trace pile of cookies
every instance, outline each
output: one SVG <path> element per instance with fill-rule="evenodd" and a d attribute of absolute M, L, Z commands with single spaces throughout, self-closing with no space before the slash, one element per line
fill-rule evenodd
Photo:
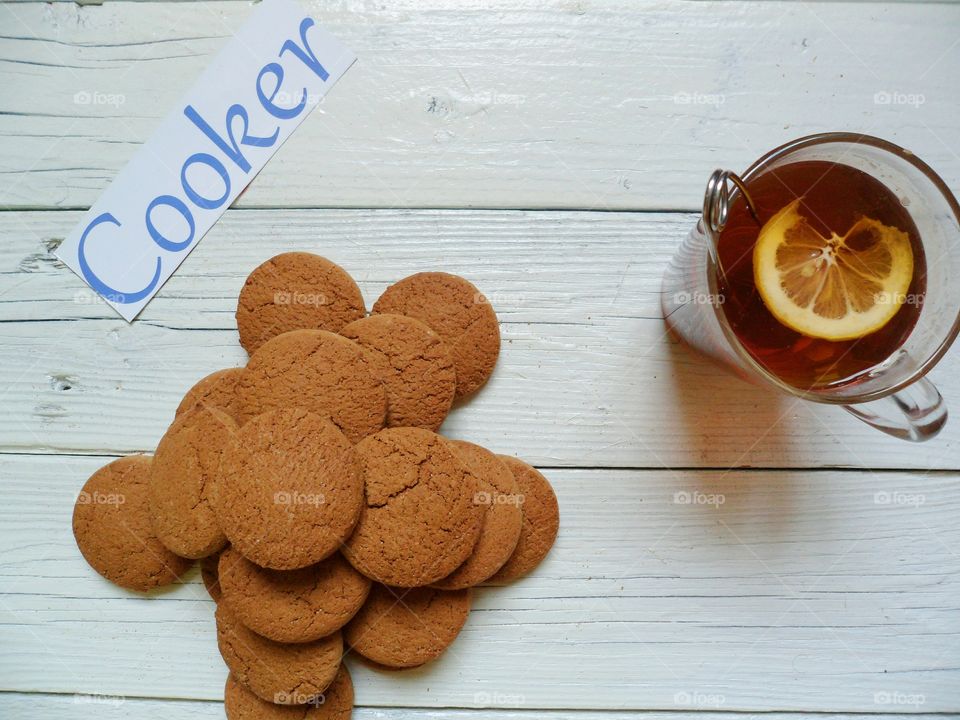
<path fill-rule="evenodd" d="M 348 718 L 353 705 L 353 685 L 342 659 L 349 650 L 377 667 L 416 668 L 440 655 L 455 639 L 468 617 L 473 586 L 504 584 L 529 572 L 544 558 L 555 540 L 559 523 L 558 503 L 549 482 L 528 463 L 436 434 L 455 401 L 475 393 L 491 375 L 501 347 L 497 317 L 484 296 L 464 278 L 437 272 L 415 274 L 387 288 L 368 315 L 358 286 L 342 267 L 309 253 L 285 253 L 263 263 L 248 277 L 239 297 L 236 316 L 241 343 L 251 356 L 245 367 L 218 371 L 197 382 L 182 400 L 153 457 L 139 455 L 118 459 L 95 473 L 81 490 L 72 521 L 81 553 L 96 571 L 120 586 L 142 592 L 175 582 L 199 559 L 206 587 L 216 602 L 218 645 L 230 672 L 224 695 L 227 718 Z"/>

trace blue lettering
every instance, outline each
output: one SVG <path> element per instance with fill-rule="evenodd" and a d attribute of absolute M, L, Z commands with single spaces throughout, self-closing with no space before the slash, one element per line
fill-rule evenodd
<path fill-rule="evenodd" d="M 303 44 L 303 48 L 299 47 L 291 40 L 287 40 L 282 47 L 279 54 L 282 58 L 283 53 L 288 50 L 298 57 L 300 60 L 324 81 L 328 80 L 329 74 L 317 58 L 307 42 L 306 33 L 308 29 L 314 25 L 314 19 L 307 17 L 302 20 L 300 27 L 300 37 Z"/>
<path fill-rule="evenodd" d="M 206 153 L 196 153 L 187 158 L 181 169 L 181 184 L 189 199 L 197 206 L 204 209 L 216 209 L 226 201 L 230 193 L 230 179 L 225 167 L 218 159 Z M 206 165 L 218 173 L 224 184 L 224 190 L 223 195 L 214 200 L 206 198 L 199 194 L 190 184 L 187 177 L 187 169 L 196 162 Z"/>
<path fill-rule="evenodd" d="M 268 137 L 255 136 L 248 134 L 249 126 L 248 113 L 242 105 L 234 104 L 226 112 L 226 131 L 229 142 L 219 135 L 192 106 L 188 105 L 184 110 L 184 114 L 232 161 L 246 173 L 250 172 L 251 166 L 240 150 L 240 145 L 259 147 L 271 147 L 278 139 L 279 129 L 276 129 L 272 135 Z M 241 119 L 243 125 L 241 138 L 238 143 L 233 131 L 234 119 Z"/>
<path fill-rule="evenodd" d="M 160 257 L 157 257 L 155 273 L 151 281 L 141 290 L 134 292 L 120 291 L 109 286 L 101 280 L 91 268 L 85 256 L 85 245 L 89 234 L 94 228 L 103 223 L 107 222 L 120 227 L 121 223 L 110 213 L 103 213 L 90 222 L 82 234 L 78 246 L 78 261 L 84 278 L 95 291 L 113 302 L 121 304 L 129 304 L 137 302 L 149 296 L 158 283 L 160 278 L 162 265 Z"/>
<path fill-rule="evenodd" d="M 276 105 L 272 102 L 276 97 L 283 80 L 284 72 L 282 66 L 277 63 L 269 63 L 262 68 L 257 79 L 257 95 L 262 105 L 270 114 L 279 119 L 290 119 L 299 115 L 305 107 L 307 94 L 304 88 L 299 104 L 295 108 L 285 109 Z M 272 74 L 276 79 L 275 85 L 268 98 L 263 91 L 263 77 L 268 74 Z"/>
<path fill-rule="evenodd" d="M 195 229 L 194 218 L 185 203 L 177 197 L 170 195 L 162 195 L 153 199 L 146 209 L 145 218 L 147 230 L 156 244 L 167 251 L 176 253 L 189 247 L 194 237 Z M 153 223 L 151 215 L 154 208 L 161 205 L 166 205 L 180 212 L 189 225 L 189 235 L 186 240 L 178 243 L 168 240 L 159 232 Z"/>

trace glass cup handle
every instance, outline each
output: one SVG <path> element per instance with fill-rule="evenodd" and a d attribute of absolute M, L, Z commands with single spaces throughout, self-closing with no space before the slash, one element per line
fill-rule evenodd
<path fill-rule="evenodd" d="M 848 412 L 868 424 L 886 433 L 899 438 L 915 442 L 922 442 L 933 438 L 945 425 L 948 414 L 944 400 L 935 385 L 925 378 L 920 379 L 898 392 L 875 401 L 843 406 Z"/>

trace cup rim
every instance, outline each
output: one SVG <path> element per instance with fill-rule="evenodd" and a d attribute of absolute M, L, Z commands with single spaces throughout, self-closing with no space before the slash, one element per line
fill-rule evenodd
<path fill-rule="evenodd" d="M 868 402 L 895 394 L 924 377 L 944 356 L 960 333 L 960 310 L 955 318 L 949 331 L 934 351 L 905 379 L 889 387 L 874 391 L 837 397 L 811 390 L 796 387 L 782 380 L 759 363 L 744 347 L 730 326 L 721 305 L 715 305 L 714 309 L 723 332 L 739 357 L 762 378 L 789 394 L 803 399 L 826 404 L 847 405 Z M 960 224 L 960 203 L 942 178 L 925 162 L 912 152 L 889 141 L 870 135 L 852 132 L 834 131 L 808 135 L 787 142 L 769 151 L 752 163 L 741 176 L 745 182 L 766 166 L 785 155 L 810 146 L 832 143 L 843 143 L 868 145 L 899 157 L 913 166 L 921 172 L 946 201 L 959 226 Z M 716 283 L 717 274 L 711 271 L 709 275 L 711 286 Z M 708 256 L 708 261 L 712 267 L 714 262 Z"/>

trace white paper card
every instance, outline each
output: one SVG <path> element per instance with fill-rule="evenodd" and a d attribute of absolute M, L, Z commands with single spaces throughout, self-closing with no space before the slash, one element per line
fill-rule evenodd
<path fill-rule="evenodd" d="M 138 150 L 55 253 L 128 321 L 135 318 L 214 223 L 355 60 L 353 53 L 315 23 L 293 0 L 264 0 L 147 142 Z"/>

